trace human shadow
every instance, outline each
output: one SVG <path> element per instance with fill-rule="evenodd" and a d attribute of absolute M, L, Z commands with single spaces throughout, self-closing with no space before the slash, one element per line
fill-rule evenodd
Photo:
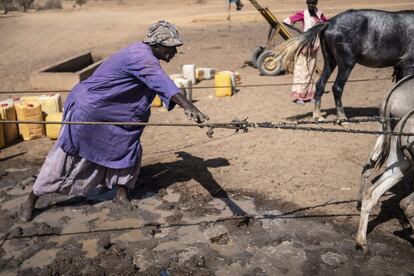
<path fill-rule="evenodd" d="M 226 158 L 217 158 L 205 160 L 202 158 L 195 156 L 183 151 L 175 152 L 181 160 L 165 163 L 158 163 L 143 167 L 140 174 L 139 181 L 140 185 L 131 193 L 131 198 L 141 198 L 143 192 L 157 193 L 162 189 L 164 189 L 175 183 L 188 181 L 192 179 L 199 183 L 202 187 L 208 191 L 212 197 L 221 199 L 227 205 L 234 215 L 243 216 L 248 214 L 230 198 L 228 194 L 224 189 L 214 178 L 208 168 L 215 168 L 229 166 L 230 164 Z"/>
<path fill-rule="evenodd" d="M 377 107 L 346 107 L 344 108 L 347 118 L 366 117 L 379 116 L 378 109 Z M 296 120 L 302 120 L 308 118 L 312 118 L 313 114 L 312 112 L 308 112 L 304 113 L 284 118 L 287 120 L 295 121 Z M 328 116 L 335 115 L 336 117 L 336 110 L 335 108 L 331 108 L 329 109 L 322 109 L 321 111 L 326 117 Z"/>
<path fill-rule="evenodd" d="M 229 208 L 234 215 L 241 216 L 248 215 L 245 211 L 232 200 L 224 189 L 214 178 L 208 168 L 217 168 L 231 165 L 226 158 L 217 158 L 206 160 L 183 151 L 175 153 L 182 159 L 173 162 L 163 163 L 158 163 L 151 165 L 142 167 L 136 188 L 130 192 L 131 199 L 141 199 L 149 193 L 155 194 L 173 184 L 179 182 L 184 182 L 193 179 L 209 192 L 212 197 L 221 199 Z M 112 200 L 116 193 L 115 188 L 111 190 L 103 186 L 99 186 L 86 196 L 68 196 L 57 194 L 46 195 L 42 199 L 41 206 L 35 209 L 34 213 L 34 217 L 47 210 L 52 206 L 59 207 L 78 207 L 88 205 L 93 205 L 100 202 Z M 53 204 L 49 203 L 53 200 Z"/>

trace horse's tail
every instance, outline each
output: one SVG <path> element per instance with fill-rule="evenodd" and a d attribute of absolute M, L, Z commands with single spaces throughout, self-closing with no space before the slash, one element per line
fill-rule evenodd
<path fill-rule="evenodd" d="M 371 161 L 376 168 L 380 168 L 384 164 L 388 157 L 391 145 L 391 135 L 389 134 L 392 130 L 391 119 L 391 109 L 389 106 L 389 102 L 391 97 L 393 93 L 397 89 L 392 89 L 388 94 L 384 101 L 382 103 L 379 109 L 381 111 L 379 115 L 383 120 L 381 124 L 382 126 L 382 131 L 386 133 L 380 135 L 384 136 L 382 140 L 382 145 L 377 153 L 373 155 L 372 159 Z"/>
<path fill-rule="evenodd" d="M 286 71 L 292 72 L 297 57 L 302 53 L 309 60 L 317 44 L 319 37 L 323 38 L 322 32 L 329 26 L 329 22 L 325 22 L 316 25 L 307 31 L 286 41 L 278 47 L 278 55 L 281 59 L 282 64 Z M 315 63 L 314 68 L 310 68 L 312 73 L 316 67 Z"/>

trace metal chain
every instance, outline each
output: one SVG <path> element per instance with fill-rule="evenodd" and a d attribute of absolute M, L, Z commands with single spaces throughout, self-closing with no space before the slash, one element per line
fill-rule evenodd
<path fill-rule="evenodd" d="M 308 124 L 352 122 L 354 123 L 358 122 L 385 121 L 385 118 L 375 117 L 372 118 L 352 119 L 336 121 L 316 122 L 311 121 L 283 122 L 274 123 L 270 122 L 262 122 L 256 123 L 247 121 L 247 118 L 243 120 L 235 119 L 231 122 L 219 123 L 159 123 L 137 122 L 71 122 L 67 121 L 63 122 L 57 121 L 0 121 L 0 124 L 41 124 L 45 125 L 50 124 L 77 125 L 106 125 L 129 126 L 152 126 L 175 127 L 208 127 L 207 135 L 211 138 L 213 136 L 215 128 L 232 129 L 246 133 L 248 132 L 249 128 L 283 129 L 320 132 L 358 134 L 377 135 L 410 136 L 414 136 L 414 133 L 410 132 L 376 131 L 355 129 L 339 128 L 313 127 L 302 126 L 300 125 Z M 397 120 L 397 118 L 387 118 L 390 120 Z"/>

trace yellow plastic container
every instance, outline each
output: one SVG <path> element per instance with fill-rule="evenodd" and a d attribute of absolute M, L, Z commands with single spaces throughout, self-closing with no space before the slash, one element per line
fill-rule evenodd
<path fill-rule="evenodd" d="M 162 106 L 162 102 L 159 96 L 157 94 L 153 101 L 151 105 L 153 107 L 160 107 Z"/>
<path fill-rule="evenodd" d="M 40 103 L 40 96 L 23 96 L 19 98 L 18 96 L 16 99 L 16 101 L 24 101 L 28 103 Z"/>
<path fill-rule="evenodd" d="M 60 94 L 57 94 L 51 93 L 47 95 L 35 96 L 24 96 L 20 98 L 20 102 L 21 101 L 28 103 L 40 103 L 43 114 L 43 118 L 47 118 L 45 117 L 50 114 L 54 114 L 62 112 L 62 103 L 61 99 Z"/>
<path fill-rule="evenodd" d="M 1 124 L 0 125 L 0 149 L 5 147 L 6 145 L 4 134 L 3 126 L 5 125 Z"/>
<path fill-rule="evenodd" d="M 232 83 L 231 76 L 227 73 L 221 72 L 219 72 L 215 74 L 215 93 L 217 97 L 221 97 L 232 96 Z"/>
<path fill-rule="evenodd" d="M 19 101 L 14 103 L 14 107 L 15 107 L 18 120 L 23 121 L 42 121 L 42 113 L 40 103 L 32 102 L 34 103 L 28 103 L 24 101 Z M 40 137 L 44 135 L 44 126 L 41 124 L 19 124 L 18 127 L 21 136 L 23 140 L 31 140 Z"/>
<path fill-rule="evenodd" d="M 62 124 L 46 124 L 46 136 L 51 139 L 57 139 L 59 136 Z M 47 115 L 46 120 L 46 122 L 55 122 L 59 121 L 61 122 L 63 117 L 63 113 L 54 113 L 56 114 L 51 114 Z"/>
<path fill-rule="evenodd" d="M 60 95 L 51 93 L 52 94 L 44 95 L 40 96 L 39 100 L 41 105 L 42 112 L 43 112 L 45 117 L 48 115 L 62 112 L 62 103 Z"/>
<path fill-rule="evenodd" d="M 15 109 L 13 105 L 13 100 L 8 100 L 0 102 L 0 119 L 3 120 L 12 121 L 16 121 L 17 119 Z M 4 138 L 6 145 L 7 145 L 13 142 L 18 139 L 19 136 L 17 124 L 4 124 L 3 126 Z"/>

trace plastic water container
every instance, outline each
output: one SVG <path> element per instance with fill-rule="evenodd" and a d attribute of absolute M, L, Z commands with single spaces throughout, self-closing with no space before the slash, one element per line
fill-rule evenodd
<path fill-rule="evenodd" d="M 239 73 L 232 71 L 221 71 L 221 73 L 223 73 L 227 74 L 231 77 L 232 89 L 233 93 L 237 92 L 236 91 L 237 84 L 240 83 L 240 77 Z"/>
<path fill-rule="evenodd" d="M 21 120 L 34 121 L 42 121 L 42 113 L 40 103 L 32 102 L 34 103 L 28 103 L 24 101 L 18 101 L 13 104 L 16 110 L 17 119 L 23 121 Z M 44 126 L 41 124 L 19 124 L 18 127 L 21 137 L 25 140 L 29 140 L 33 139 L 38 138 L 44 135 Z"/>
<path fill-rule="evenodd" d="M 1 101 L 0 104 L 0 119 L 2 120 L 13 121 L 17 120 L 15 108 L 14 108 L 12 99 L 8 99 L 10 100 Z M 19 136 L 17 124 L 4 124 L 3 126 L 4 138 L 6 145 L 7 145 L 13 142 L 18 139 Z"/>
<path fill-rule="evenodd" d="M 162 102 L 159 96 L 157 95 L 156 95 L 151 105 L 153 107 L 160 107 L 162 106 Z"/>
<path fill-rule="evenodd" d="M 28 103 L 40 103 L 40 96 L 38 95 L 34 96 L 27 96 L 17 97 L 13 99 L 16 101 L 24 101 Z"/>
<path fill-rule="evenodd" d="M 205 74 L 204 70 L 202 70 L 198 68 L 196 68 L 196 78 L 197 82 L 201 81 L 205 79 L 204 74 Z"/>
<path fill-rule="evenodd" d="M 192 102 L 192 84 L 191 80 L 183 78 L 178 78 L 174 80 L 174 84 L 175 83 L 177 87 L 181 89 L 181 91 L 189 102 Z"/>
<path fill-rule="evenodd" d="M 43 118 L 46 118 L 47 115 L 52 114 L 58 113 L 62 112 L 62 103 L 61 99 L 60 94 L 57 94 L 51 93 L 47 95 L 35 96 L 24 96 L 20 98 L 20 101 L 23 101 L 27 103 L 40 103 L 43 114 Z"/>
<path fill-rule="evenodd" d="M 209 80 L 214 78 L 215 74 L 215 70 L 214 68 L 210 68 L 202 67 L 203 68 L 198 68 L 196 69 L 203 72 L 203 76 L 205 80 Z"/>
<path fill-rule="evenodd" d="M 179 78 L 183 78 L 183 74 L 173 74 L 169 75 L 172 80 Z"/>
<path fill-rule="evenodd" d="M 185 64 L 187 65 L 183 65 L 182 69 L 183 71 L 183 76 L 186 80 L 187 79 L 191 80 L 192 84 L 195 84 L 196 82 L 196 68 L 194 64 Z"/>
<path fill-rule="evenodd" d="M 6 145 L 5 139 L 3 126 L 5 125 L 1 124 L 0 125 L 0 149 L 5 147 Z"/>
<path fill-rule="evenodd" d="M 223 72 L 219 72 L 215 74 L 215 92 L 217 97 L 221 97 L 232 96 L 233 89 L 231 77 L 228 73 Z"/>
<path fill-rule="evenodd" d="M 46 124 L 46 136 L 51 139 L 53 140 L 58 138 L 60 133 L 61 127 L 63 125 L 59 124 Z M 63 113 L 54 113 L 56 114 L 51 114 L 47 115 L 46 120 L 46 122 L 54 122 L 59 121 L 61 122 L 63 118 Z"/>
<path fill-rule="evenodd" d="M 40 95 L 39 100 L 41 105 L 42 113 L 43 111 L 45 117 L 48 115 L 52 114 L 56 114 L 62 112 L 62 101 L 60 95 L 51 93 L 52 94 L 44 95 Z"/>

